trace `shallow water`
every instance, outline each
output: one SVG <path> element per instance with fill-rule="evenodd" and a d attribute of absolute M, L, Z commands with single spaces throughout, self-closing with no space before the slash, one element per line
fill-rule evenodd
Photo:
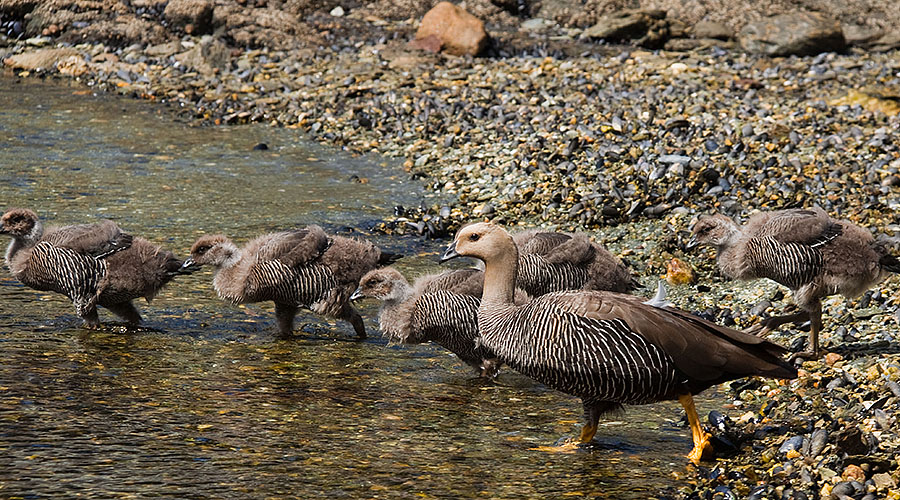
<path fill-rule="evenodd" d="M 366 341 L 353 340 L 350 326 L 301 312 L 295 339 L 276 339 L 271 303 L 232 307 L 215 299 L 209 270 L 173 282 L 151 305 L 141 303 L 146 328 L 127 333 L 106 310 L 100 313 L 107 326 L 99 332 L 85 332 L 65 297 L 25 289 L 3 270 L 0 290 L 0 497 L 60 497 L 115 498 L 143 497 L 218 498 L 403 498 L 418 497 L 551 498 L 565 495 L 644 499 L 684 472 L 690 444 L 689 430 L 677 424 L 681 408 L 674 402 L 634 407 L 603 420 L 594 450 L 568 454 L 532 450 L 577 432 L 581 414 L 578 400 L 536 385 L 506 369 L 496 385 L 472 379 L 469 368 L 433 346 L 388 346 L 374 331 L 375 303 L 361 304 L 372 334 Z M 410 275 L 435 270 L 440 243 L 365 234 L 394 205 L 418 205 L 424 193 L 393 162 L 353 157 L 306 142 L 294 131 L 259 126 L 195 129 L 171 121 L 160 106 L 85 93 L 82 89 L 29 82 L 27 86 L 0 77 L 0 201 L 3 207 L 29 206 L 50 223 L 65 224 L 112 218 L 127 230 L 184 254 L 199 233 L 223 232 L 240 242 L 265 231 L 313 223 L 375 239 L 384 248 L 410 256 L 397 265 Z M 697 399 L 701 413 L 721 407 L 722 397 L 712 394 Z M 270 150 L 253 151 L 262 141 Z"/>

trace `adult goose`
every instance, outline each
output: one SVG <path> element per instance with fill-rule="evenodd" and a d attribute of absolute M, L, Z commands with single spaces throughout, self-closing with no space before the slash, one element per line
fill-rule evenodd
<path fill-rule="evenodd" d="M 700 217 L 692 229 L 692 237 L 688 244 L 689 249 L 699 245 L 708 245 L 717 248 L 717 264 L 721 272 L 728 278 L 746 280 L 768 278 L 790 289 L 800 312 L 768 318 L 753 330 L 760 334 L 764 334 L 786 323 L 811 322 L 807 350 L 793 355 L 802 358 L 816 358 L 820 356 L 818 337 L 823 325 L 821 299 L 829 295 L 840 294 L 850 298 L 858 296 L 890 274 L 900 272 L 900 261 L 875 239 L 869 231 L 848 221 L 830 218 L 820 207 L 809 209 L 792 209 L 757 213 L 751 216 L 745 225 L 739 226 L 729 217 L 719 214 Z"/>
<path fill-rule="evenodd" d="M 797 370 L 781 359 L 784 349 L 758 337 L 719 326 L 674 308 L 645 304 L 640 298 L 612 292 L 592 291 L 555 292 L 538 297 L 523 305 L 516 305 L 513 300 L 519 255 L 514 240 L 501 227 L 488 223 L 477 223 L 462 228 L 443 256 L 444 260 L 460 256 L 476 257 L 485 263 L 484 289 L 478 313 L 478 323 L 482 342 L 511 367 L 550 387 L 581 398 L 585 413 L 585 423 L 578 440 L 588 442 L 594 437 L 601 414 L 625 404 L 638 404 L 677 399 L 686 411 L 694 446 L 688 457 L 695 464 L 712 452 L 708 434 L 702 428 L 691 396 L 713 385 L 738 378 L 756 375 L 779 378 L 795 378 Z"/>

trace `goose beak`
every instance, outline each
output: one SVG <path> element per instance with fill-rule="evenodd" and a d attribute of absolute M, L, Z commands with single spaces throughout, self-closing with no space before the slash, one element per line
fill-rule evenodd
<path fill-rule="evenodd" d="M 685 246 L 685 250 L 689 251 L 694 249 L 695 248 L 699 245 L 699 243 L 696 237 L 697 236 L 692 236 Z"/>
<path fill-rule="evenodd" d="M 360 299 L 364 297 L 364 295 L 361 289 L 361 287 L 358 287 L 351 295 L 348 300 L 354 301 Z"/>
<path fill-rule="evenodd" d="M 459 255 L 456 250 L 456 240 L 454 240 L 447 248 L 445 252 L 442 256 L 440 260 L 442 262 L 446 262 L 446 261 L 454 258 L 459 257 Z"/>
<path fill-rule="evenodd" d="M 194 260 L 190 257 L 188 257 L 183 263 L 180 269 L 180 270 L 184 271 L 185 270 L 195 270 L 199 268 L 200 266 L 194 262 Z"/>

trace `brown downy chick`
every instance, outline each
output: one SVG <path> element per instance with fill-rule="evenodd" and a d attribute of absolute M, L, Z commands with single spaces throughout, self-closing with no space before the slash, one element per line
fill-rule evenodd
<path fill-rule="evenodd" d="M 768 278 L 791 289 L 795 301 L 801 310 L 797 313 L 769 318 L 760 325 L 759 333 L 764 334 L 786 323 L 811 321 L 808 350 L 795 356 L 806 358 L 819 358 L 818 335 L 822 327 L 821 299 L 829 295 L 840 294 L 850 298 L 858 296 L 893 273 L 900 272 L 900 261 L 877 242 L 869 231 L 845 220 L 832 219 L 819 207 L 811 209 L 794 209 L 759 213 L 752 215 L 744 226 L 738 226 L 732 219 L 720 214 L 700 217 L 693 229 L 689 248 L 700 245 L 708 245 L 717 248 L 717 263 L 721 272 L 728 278 L 746 280 Z"/>
<path fill-rule="evenodd" d="M 355 239 L 327 235 L 319 226 L 311 225 L 302 229 L 261 235 L 239 248 L 223 235 L 207 235 L 199 238 L 193 246 L 186 265 L 211 265 L 215 267 L 214 287 L 220 298 L 234 304 L 258 302 L 270 300 L 274 302 L 279 332 L 286 337 L 292 335 L 294 318 L 300 306 L 319 314 L 349 321 L 359 338 L 365 338 L 366 334 L 362 318 L 349 301 L 349 297 L 364 273 L 398 257 L 384 253 L 371 243 Z"/>

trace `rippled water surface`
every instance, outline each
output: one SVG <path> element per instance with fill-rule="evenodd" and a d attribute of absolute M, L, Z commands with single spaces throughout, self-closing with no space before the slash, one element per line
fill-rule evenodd
<path fill-rule="evenodd" d="M 566 454 L 534 450 L 577 432 L 581 416 L 579 400 L 538 386 L 506 369 L 496 385 L 475 381 L 467 367 L 433 346 L 389 346 L 376 334 L 357 342 L 349 325 L 300 313 L 295 339 L 276 340 L 271 303 L 232 307 L 215 299 L 209 270 L 173 282 L 151 305 L 140 303 L 146 327 L 126 332 L 107 311 L 100 310 L 107 327 L 98 332 L 84 331 L 66 298 L 25 289 L 3 270 L 0 290 L 0 497 L 179 498 L 441 498 L 462 497 L 507 498 L 579 496 L 645 498 L 684 473 L 690 433 L 677 423 L 682 412 L 676 402 L 636 407 L 602 421 L 595 450 Z M 313 223 L 375 239 L 384 248 L 410 256 L 397 265 L 409 275 L 435 270 L 440 243 L 372 235 L 365 231 L 396 204 L 417 205 L 423 194 L 393 162 L 354 157 L 305 142 L 297 132 L 263 126 L 195 129 L 171 121 L 159 106 L 84 93 L 82 89 L 20 82 L 0 77 L 0 205 L 31 207 L 50 223 L 69 224 L 111 217 L 127 230 L 184 254 L 199 233 L 222 232 L 241 242 L 262 232 Z M 720 396 L 698 398 L 701 413 L 721 406 Z M 374 332 L 375 303 L 361 304 L 369 328 Z M 253 151 L 261 141 L 271 149 Z"/>

